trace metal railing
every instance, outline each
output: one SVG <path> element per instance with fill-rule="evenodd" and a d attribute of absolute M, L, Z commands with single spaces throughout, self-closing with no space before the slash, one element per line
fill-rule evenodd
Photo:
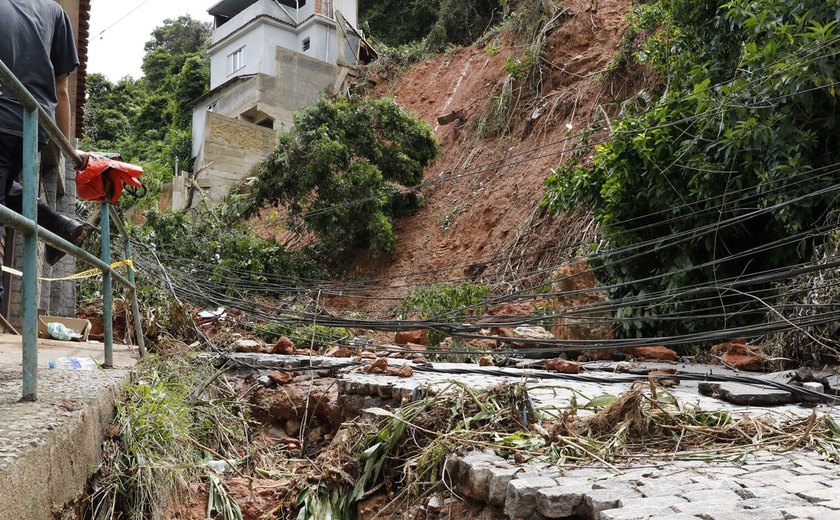
<path fill-rule="evenodd" d="M 146 353 L 140 318 L 133 268 L 129 265 L 128 278 L 122 276 L 111 267 L 111 247 L 110 224 L 112 219 L 125 243 L 125 258 L 131 259 L 131 245 L 122 223 L 113 207 L 103 202 L 100 207 L 102 258 L 98 258 L 37 224 L 37 212 L 39 177 L 38 166 L 38 141 L 39 123 L 64 155 L 79 169 L 83 164 L 82 159 L 68 140 L 59 129 L 51 117 L 20 82 L 10 69 L 0 59 L 0 86 L 14 95 L 14 99 L 23 106 L 23 160 L 22 175 L 23 195 L 21 215 L 0 204 L 0 222 L 16 229 L 23 235 L 23 270 L 21 309 L 23 324 L 22 331 L 22 362 L 23 370 L 22 401 L 37 401 L 38 367 L 38 282 L 37 255 L 39 238 L 46 243 L 101 270 L 103 275 L 104 367 L 113 368 L 113 279 L 130 291 L 136 336 L 141 355 Z"/>

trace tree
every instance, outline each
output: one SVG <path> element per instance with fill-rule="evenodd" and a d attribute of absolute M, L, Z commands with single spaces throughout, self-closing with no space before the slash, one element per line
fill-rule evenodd
<path fill-rule="evenodd" d="M 150 191 L 143 203 L 152 205 L 162 185 L 171 179 L 175 157 L 179 157 L 182 168 L 189 168 L 191 149 L 190 129 L 192 117 L 190 102 L 209 89 L 209 60 L 206 50 L 209 39 L 210 26 L 185 15 L 174 20 L 167 20 L 153 32 L 147 45 L 142 67 L 145 76 L 137 81 L 127 77 L 114 85 L 102 76 L 93 74 L 89 77 L 87 86 L 86 149 L 120 152 L 126 160 L 142 165 L 145 170 L 144 181 Z"/>
<path fill-rule="evenodd" d="M 396 249 L 391 220 L 405 211 L 405 205 L 418 206 L 418 196 L 405 189 L 422 181 L 424 167 L 436 156 L 438 149 L 432 130 L 417 117 L 406 112 L 391 99 L 367 100 L 339 98 L 333 101 L 324 99 L 296 114 L 294 129 L 281 134 L 276 149 L 259 167 L 257 180 L 254 186 L 252 211 L 268 203 L 284 203 L 289 209 L 289 224 L 294 230 L 314 232 L 333 257 L 349 259 L 357 249 L 368 246 L 373 254 L 390 254 Z"/>
<path fill-rule="evenodd" d="M 174 56 L 192 54 L 206 50 L 209 43 L 212 28 L 209 23 L 196 20 L 186 14 L 175 19 L 166 19 L 161 26 L 156 27 L 151 34 L 151 39 L 144 45 L 147 53 L 157 49 L 162 49 Z"/>
<path fill-rule="evenodd" d="M 185 62 L 175 80 L 174 102 L 176 111 L 174 123 L 177 128 L 186 130 L 190 129 L 192 121 L 192 110 L 189 104 L 207 91 L 210 81 L 210 70 L 208 60 L 198 55 L 191 55 Z"/>

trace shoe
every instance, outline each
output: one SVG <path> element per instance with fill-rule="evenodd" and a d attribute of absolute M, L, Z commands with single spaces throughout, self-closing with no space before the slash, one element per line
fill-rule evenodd
<path fill-rule="evenodd" d="M 60 234 L 60 236 L 77 246 L 81 245 L 94 229 L 92 225 L 83 222 L 72 220 L 70 231 Z M 45 246 L 45 260 L 49 266 L 53 266 L 64 257 L 66 253 L 49 245 Z"/>

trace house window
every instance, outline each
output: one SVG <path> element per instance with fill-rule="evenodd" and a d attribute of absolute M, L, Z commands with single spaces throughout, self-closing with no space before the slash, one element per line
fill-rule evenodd
<path fill-rule="evenodd" d="M 303 52 L 307 52 L 310 48 L 311 44 L 311 39 L 308 37 L 303 40 L 302 46 Z"/>
<path fill-rule="evenodd" d="M 228 76 L 244 68 L 245 64 L 245 60 L 244 51 L 245 47 L 242 47 L 232 53 L 228 56 Z"/>

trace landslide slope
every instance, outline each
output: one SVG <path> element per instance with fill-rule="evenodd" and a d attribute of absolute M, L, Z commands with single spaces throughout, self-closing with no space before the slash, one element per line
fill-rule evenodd
<path fill-rule="evenodd" d="M 618 113 L 620 101 L 634 97 L 642 87 L 644 75 L 615 65 L 627 28 L 631 0 L 567 0 L 554 19 L 553 29 L 543 37 L 540 73 L 536 80 L 513 96 L 516 106 L 507 130 L 500 137 L 480 138 L 479 126 L 499 101 L 499 94 L 515 83 L 510 76 L 528 43 L 519 41 L 509 29 L 486 42 L 440 55 L 411 67 L 393 81 L 378 83 L 372 95 L 393 97 L 403 106 L 419 115 L 434 128 L 442 149 L 439 158 L 426 172 L 422 190 L 426 204 L 416 215 L 397 221 L 398 251 L 395 258 L 373 263 L 363 254 L 349 269 L 349 277 L 367 281 L 367 294 L 380 302 L 373 305 L 383 310 L 393 298 L 402 298 L 415 286 L 447 281 L 456 283 L 465 278 L 490 285 L 497 291 L 519 290 L 542 282 L 552 267 L 569 258 L 596 237 L 589 217 L 570 218 L 548 214 L 541 206 L 545 180 L 551 171 L 580 149 L 580 133 L 595 122 L 603 123 Z M 437 118 L 452 114 L 461 116 L 448 124 L 440 124 Z"/>

